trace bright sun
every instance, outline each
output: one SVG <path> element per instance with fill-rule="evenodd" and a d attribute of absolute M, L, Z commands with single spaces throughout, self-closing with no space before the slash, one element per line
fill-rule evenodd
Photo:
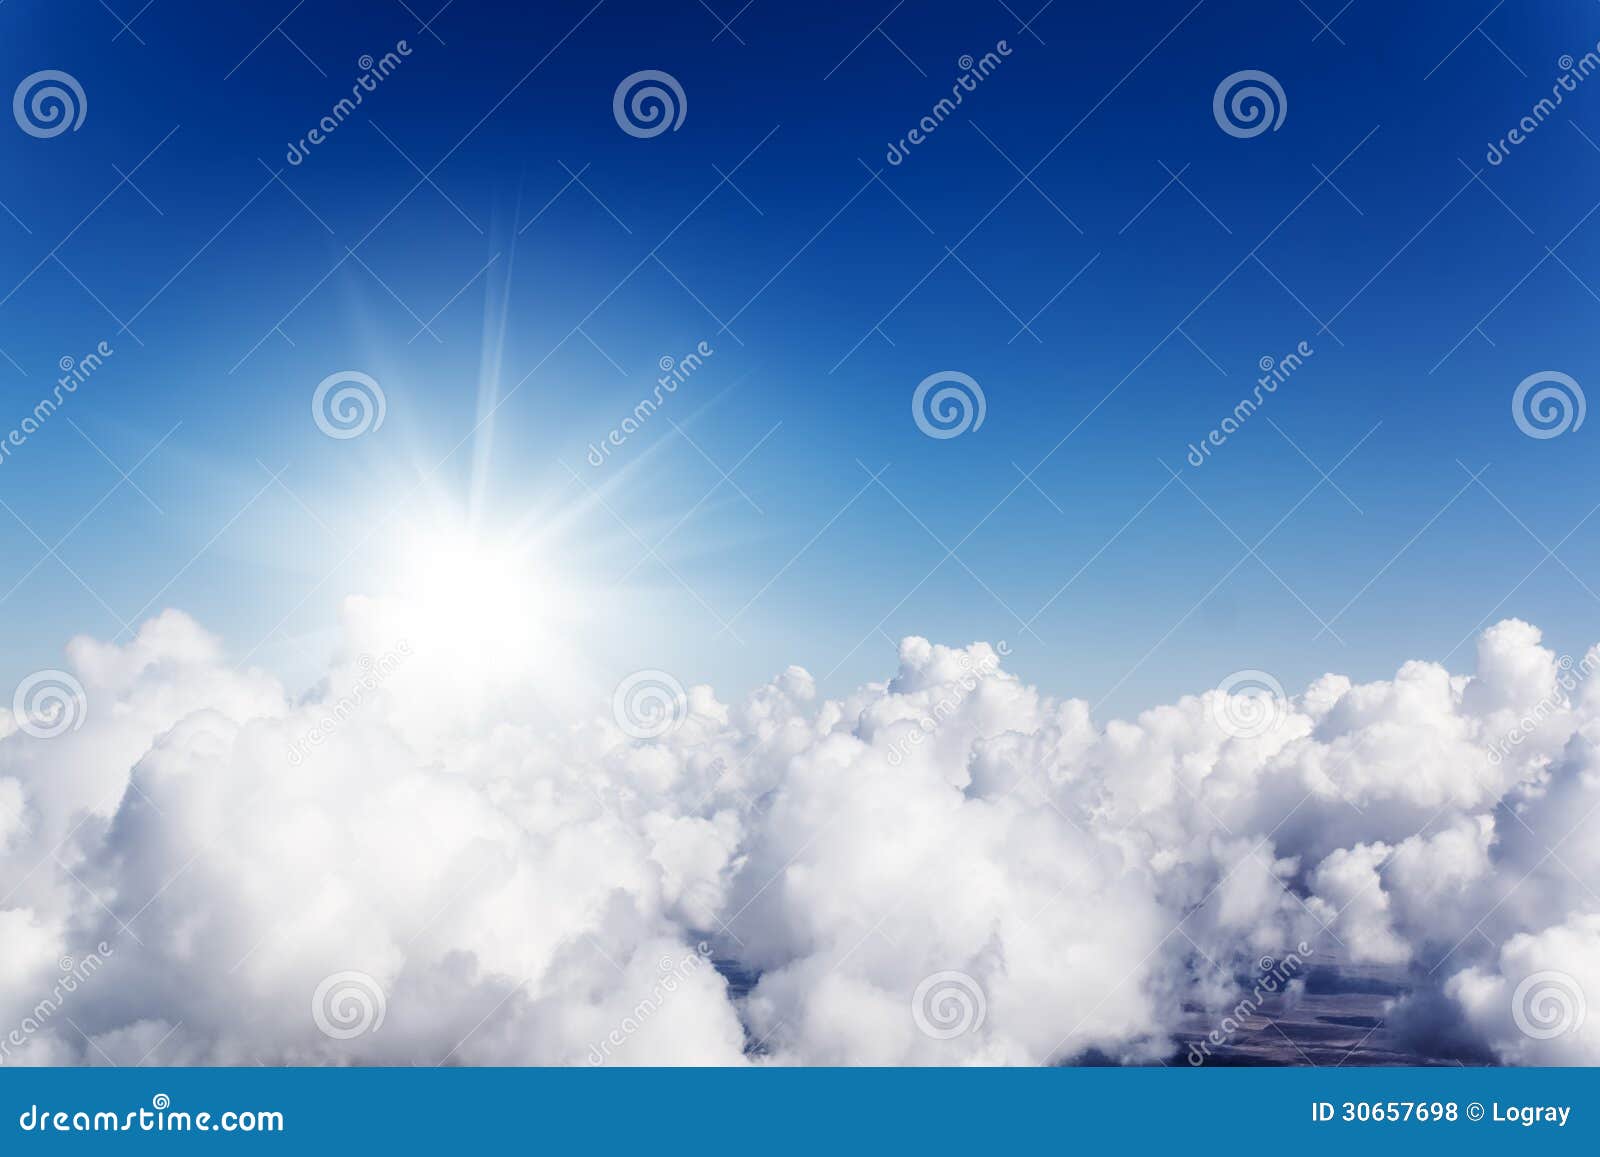
<path fill-rule="evenodd" d="M 417 642 L 440 654 L 470 657 L 477 664 L 520 667 L 539 659 L 529 651 L 549 648 L 564 623 L 570 622 L 576 607 L 549 569 L 541 568 L 528 550 L 462 530 L 432 530 L 409 534 L 395 577 L 395 594 L 401 605 L 406 628 L 414 633 Z"/>

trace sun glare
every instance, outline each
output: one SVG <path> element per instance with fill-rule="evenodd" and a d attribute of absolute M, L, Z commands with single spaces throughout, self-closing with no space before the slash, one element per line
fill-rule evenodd
<path fill-rule="evenodd" d="M 571 619 L 574 608 L 553 573 L 524 549 L 464 530 L 428 531 L 411 535 L 398 570 L 395 594 L 419 643 L 446 653 L 467 651 L 479 662 L 495 657 L 515 664 L 521 651 L 549 644 L 560 624 Z"/>

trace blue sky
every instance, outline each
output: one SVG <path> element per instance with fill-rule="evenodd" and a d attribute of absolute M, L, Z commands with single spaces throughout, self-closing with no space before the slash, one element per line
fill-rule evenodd
<path fill-rule="evenodd" d="M 331 644 L 338 599 L 387 582 L 395 527 L 435 509 L 496 532 L 519 527 L 589 607 L 573 628 L 602 673 L 658 666 L 732 695 L 796 662 L 837 690 L 892 670 L 891 638 L 1008 641 L 1023 676 L 1124 714 L 1248 667 L 1273 671 L 1291 690 L 1329 669 L 1372 678 L 1415 656 L 1469 668 L 1474 629 L 1509 614 L 1535 621 L 1558 651 L 1595 642 L 1596 485 L 1589 427 L 1534 440 L 1512 421 L 1511 394 L 1528 375 L 1553 369 L 1590 382 L 1600 301 L 1600 80 L 1581 86 L 1498 166 L 1484 156 L 1600 37 L 1600 4 L 1150 3 L 1135 10 L 914 0 L 804 15 L 772 3 L 446 5 L 391 1 L 233 12 L 177 2 L 2 7 L 8 86 L 44 68 L 76 77 L 88 100 L 82 127 L 50 138 L 0 131 L 0 381 L 10 430 L 52 389 L 59 361 L 110 343 L 106 364 L 0 465 L 0 572 L 9 678 L 54 663 L 70 634 L 111 637 L 165 606 L 179 606 L 225 637 L 239 659 L 307 678 Z M 387 398 L 384 425 L 349 441 L 324 437 L 309 413 L 317 383 L 346 369 L 371 374 Z M 940 370 L 970 374 L 986 395 L 984 425 L 951 440 L 924 437 L 909 412 L 916 384 Z M 670 73 L 687 96 L 679 129 L 641 140 L 613 119 L 613 90 L 640 69 Z M 1247 139 L 1221 131 L 1211 101 L 1224 76 L 1267 71 L 1287 97 L 1282 125 Z M 1201 468 L 1184 457 L 1253 388 L 1259 362 L 1304 343 L 1316 352 Z M 598 469 L 584 458 L 653 388 L 659 362 L 703 343 L 716 352 Z M 411 54 L 302 164 L 284 154 L 400 39 Z M 900 165 L 884 156 L 950 90 L 963 66 L 1004 40 L 1011 53 Z"/>

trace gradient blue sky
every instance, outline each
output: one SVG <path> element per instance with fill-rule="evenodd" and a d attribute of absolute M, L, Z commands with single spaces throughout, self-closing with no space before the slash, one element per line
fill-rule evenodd
<path fill-rule="evenodd" d="M 891 637 L 1009 641 L 1020 674 L 1122 714 L 1260 667 L 1294 690 L 1328 669 L 1373 678 L 1416 656 L 1469 668 L 1474 629 L 1510 614 L 1538 623 L 1559 651 L 1600 639 L 1590 581 L 1600 557 L 1591 426 L 1542 442 L 1520 434 L 1509 408 L 1518 381 L 1545 369 L 1592 381 L 1600 279 L 1600 80 L 1589 82 L 1497 168 L 1483 156 L 1600 36 L 1600 4 L 1170 2 L 1092 6 L 1025 1 L 810 7 L 738 2 L 489 4 L 416 2 L 219 6 L 156 0 L 126 30 L 100 2 L 14 3 L 0 8 L 7 87 L 46 67 L 75 75 L 89 99 L 82 129 L 50 139 L 0 131 L 0 381 L 10 429 L 50 390 L 58 360 L 110 341 L 116 355 L 0 468 L 0 578 L 7 678 L 56 663 L 68 635 L 111 637 L 163 606 L 180 606 L 226 637 L 233 654 L 303 682 L 330 648 L 338 599 L 384 586 L 392 528 L 429 505 L 532 534 L 552 565 L 593 597 L 580 634 L 601 674 L 658 666 L 733 695 L 796 662 L 837 690 L 892 670 Z M 312 389 L 340 369 L 373 374 L 388 396 L 383 428 L 350 442 L 324 438 L 309 416 Z M 912 389 L 941 369 L 972 374 L 988 398 L 983 428 L 948 441 L 924 438 L 910 418 Z M 641 141 L 616 126 L 612 90 L 641 68 L 670 72 L 688 94 L 682 129 Z M 1236 140 L 1212 119 L 1213 89 L 1241 68 L 1271 72 L 1288 96 L 1280 130 Z M 602 469 L 584 457 L 652 389 L 656 361 L 704 341 L 716 354 Z M 1317 352 L 1202 469 L 1183 457 L 1252 388 L 1257 361 L 1306 342 Z M 887 166 L 884 151 L 951 89 L 962 58 L 1003 41 L 1013 53 L 903 165 Z M 377 56 L 405 38 L 413 54 L 303 165 L 283 158 Z M 1359 442 L 1361 446 L 1249 557 L 1253 545 Z"/>

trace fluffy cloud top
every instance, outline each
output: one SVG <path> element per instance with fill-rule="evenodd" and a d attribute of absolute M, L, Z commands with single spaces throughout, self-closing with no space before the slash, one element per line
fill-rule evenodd
<path fill-rule="evenodd" d="M 72 725 L 47 738 L 25 719 L 0 719 L 0 1063 L 1036 1064 L 1100 1058 L 1139 1063 L 1169 1057 L 1184 1010 L 1231 1008 L 1256 960 L 1307 945 L 1336 960 L 1408 968 L 1414 992 L 1393 1013 L 1416 1036 L 1513 1063 L 1600 1064 L 1600 919 L 1600 693 L 1584 676 L 1600 659 L 1560 660 L 1527 623 L 1504 621 L 1482 635 L 1473 676 L 1414 661 L 1389 680 L 1360 686 L 1334 674 L 1271 706 L 1215 690 L 1100 725 L 1082 700 L 1056 700 L 1010 676 L 995 649 L 904 640 L 892 679 L 822 702 L 808 673 L 793 667 L 737 704 L 692 687 L 653 738 L 639 739 L 603 705 L 577 715 L 528 677 L 480 679 L 452 653 L 402 643 L 391 608 L 357 599 L 347 607 L 345 653 L 314 692 L 296 701 L 264 673 L 233 669 L 218 642 L 181 613 L 164 612 L 124 646 L 74 639 L 66 663 L 83 690 Z"/>

